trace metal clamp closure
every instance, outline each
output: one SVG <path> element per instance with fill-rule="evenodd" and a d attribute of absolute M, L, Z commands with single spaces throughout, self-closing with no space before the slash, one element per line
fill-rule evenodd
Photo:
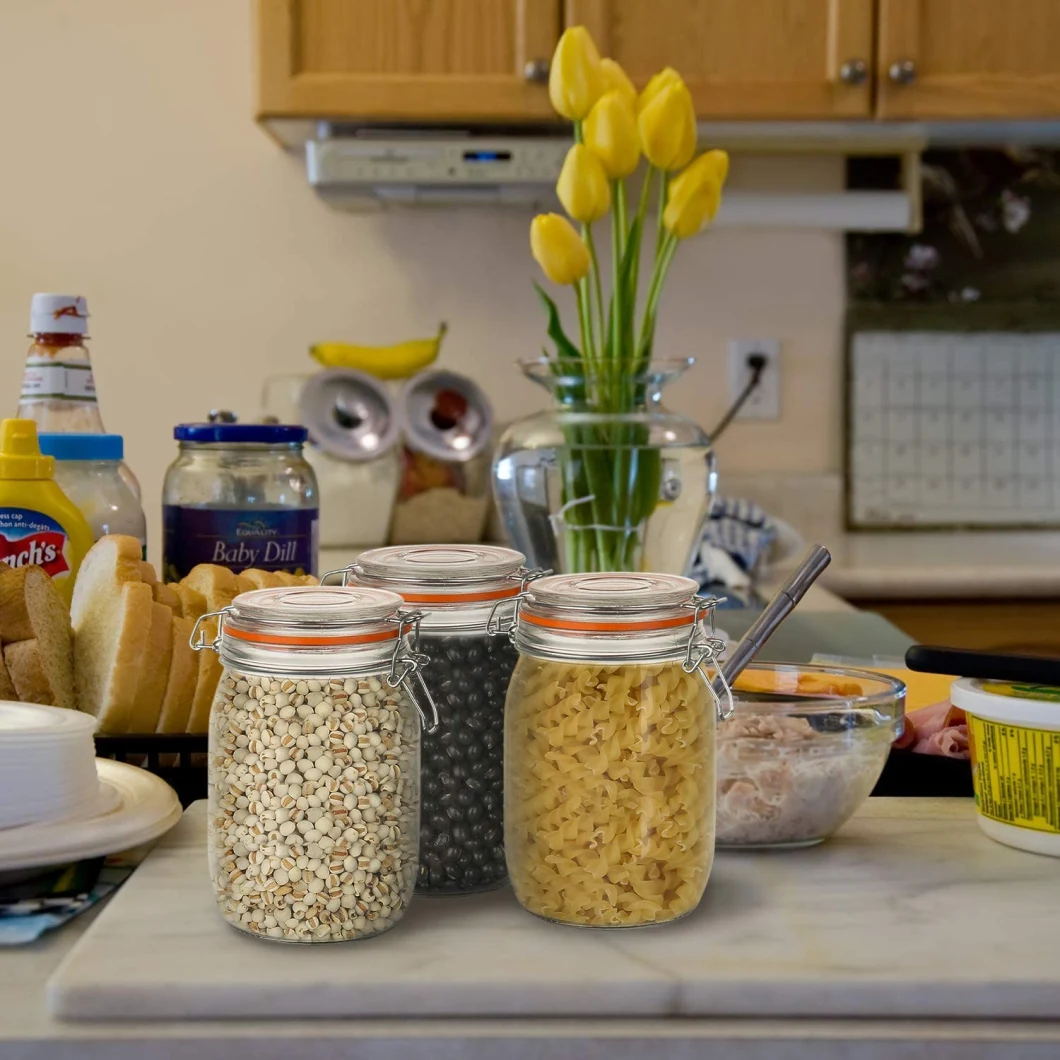
<path fill-rule="evenodd" d="M 685 658 L 682 663 L 682 669 L 689 674 L 699 671 L 715 703 L 720 720 L 727 720 L 732 717 L 734 710 L 732 691 L 723 675 L 720 660 L 726 644 L 716 637 L 714 618 L 716 606 L 725 599 L 715 597 L 703 598 L 697 597 L 694 603 L 689 606 L 694 608 L 695 615 L 686 644 Z M 725 692 L 721 696 L 713 686 L 713 682 L 703 668 L 708 662 Z M 709 623 L 709 634 L 702 628 L 705 618 Z"/>
<path fill-rule="evenodd" d="M 424 732 L 434 734 L 440 727 L 440 718 L 436 704 L 423 678 L 422 670 L 430 661 L 429 656 L 419 651 L 419 633 L 423 612 L 400 612 L 391 620 L 398 625 L 398 634 L 391 660 L 390 671 L 385 680 L 390 688 L 402 687 L 417 710 Z M 414 676 L 417 680 L 423 699 L 430 708 L 431 716 L 429 721 L 420 701 L 420 694 L 414 691 L 409 681 Z"/>
<path fill-rule="evenodd" d="M 328 579 L 336 575 L 342 575 L 341 587 L 348 587 L 348 579 L 351 574 L 360 575 L 362 570 L 359 565 L 355 563 L 351 563 L 344 568 L 328 571 L 320 578 L 320 585 L 328 584 Z"/>
<path fill-rule="evenodd" d="M 225 616 L 233 610 L 229 606 L 215 612 L 211 612 L 201 615 L 196 621 L 189 639 L 189 644 L 194 651 L 211 650 L 218 652 L 221 644 L 221 634 Z M 217 633 L 212 641 L 206 640 L 205 631 L 202 627 L 209 619 L 217 618 Z"/>
<path fill-rule="evenodd" d="M 531 596 L 527 591 L 521 591 L 516 596 L 507 598 L 496 602 L 491 609 L 486 624 L 486 632 L 489 637 L 506 635 L 513 640 L 518 618 L 521 603 Z M 502 625 L 501 609 L 511 607 L 511 612 L 507 625 Z"/>

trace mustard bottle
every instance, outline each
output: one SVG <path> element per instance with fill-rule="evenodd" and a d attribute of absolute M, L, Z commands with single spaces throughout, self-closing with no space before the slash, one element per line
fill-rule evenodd
<path fill-rule="evenodd" d="M 83 515 L 54 481 L 54 457 L 41 455 L 35 422 L 27 419 L 3 419 L 0 423 L 0 561 L 14 568 L 32 564 L 40 567 L 50 576 L 66 602 L 70 603 L 75 579 L 84 556 L 93 543 L 93 533 Z"/>

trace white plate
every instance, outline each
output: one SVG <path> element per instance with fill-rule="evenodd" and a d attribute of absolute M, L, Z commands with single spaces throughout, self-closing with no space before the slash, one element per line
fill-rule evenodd
<path fill-rule="evenodd" d="M 43 867 L 116 853 L 158 838 L 178 822 L 182 811 L 178 796 L 168 784 L 142 768 L 106 759 L 96 759 L 100 783 L 116 791 L 120 803 L 113 810 L 86 819 L 15 827 L 0 831 L 0 871 Z"/>

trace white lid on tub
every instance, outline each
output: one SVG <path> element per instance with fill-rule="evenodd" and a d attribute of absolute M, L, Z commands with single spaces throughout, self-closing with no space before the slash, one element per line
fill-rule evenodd
<path fill-rule="evenodd" d="M 30 334 L 87 334 L 87 323 L 89 315 L 87 307 L 87 300 L 82 296 L 48 293 L 37 293 L 32 296 L 31 307 Z"/>
<path fill-rule="evenodd" d="M 953 705 L 977 717 L 992 721 L 1024 727 L 1060 731 L 1060 689 L 1028 684 L 962 678 L 955 681 L 951 688 L 951 700 Z"/>

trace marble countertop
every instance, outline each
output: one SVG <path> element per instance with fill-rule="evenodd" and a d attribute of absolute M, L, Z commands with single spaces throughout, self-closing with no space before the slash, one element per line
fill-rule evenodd
<path fill-rule="evenodd" d="M 0 951 L 0 1052 L 6 1060 L 222 1057 L 242 1048 L 259 1060 L 286 1057 L 408 1060 L 537 1060 L 552 1056 L 642 1060 L 645 1053 L 677 1058 L 860 1060 L 971 1057 L 987 1060 L 1045 1060 L 1060 1051 L 1060 1023 L 1054 1004 L 1060 978 L 1060 924 L 1054 914 L 1060 862 L 1000 847 L 980 835 L 968 801 L 876 799 L 871 801 L 829 845 L 793 854 L 720 854 L 701 910 L 679 924 L 640 933 L 581 932 L 544 924 L 520 912 L 506 891 L 471 899 L 421 900 L 414 920 L 379 941 L 310 953 L 246 939 L 220 923 L 211 905 L 202 864 L 202 810 L 194 808 L 107 908 L 26 949 Z M 557 988 L 562 978 L 585 1004 L 585 955 L 594 961 L 588 986 L 600 1016 L 527 1017 L 525 986 L 517 1012 L 485 1018 L 464 1015 L 482 1003 L 458 953 L 478 944 L 481 963 L 507 964 L 506 979 L 518 978 L 525 957 L 547 941 L 537 981 L 558 999 L 552 1012 L 577 1011 Z M 401 967 L 404 983 L 388 1006 L 409 1016 L 437 1009 L 437 998 L 461 999 L 448 1018 L 310 1019 L 313 1011 L 379 1007 L 378 976 Z M 317 978 L 330 985 L 285 1018 L 212 1018 L 221 1012 L 237 1014 L 262 997 Z M 91 1001 L 93 1022 L 64 1022 L 48 1014 L 43 983 L 52 976 L 52 1002 L 71 1012 Z M 678 988 L 674 960 L 699 967 L 698 987 Z M 242 992 L 209 1000 L 220 974 L 242 983 Z M 856 903 L 866 910 L 858 929 L 839 923 Z M 762 899 L 785 895 L 786 901 L 751 916 Z M 480 951 L 484 933 L 493 930 L 492 954 Z M 204 1016 L 200 1021 L 167 1018 L 173 1011 Z"/>

